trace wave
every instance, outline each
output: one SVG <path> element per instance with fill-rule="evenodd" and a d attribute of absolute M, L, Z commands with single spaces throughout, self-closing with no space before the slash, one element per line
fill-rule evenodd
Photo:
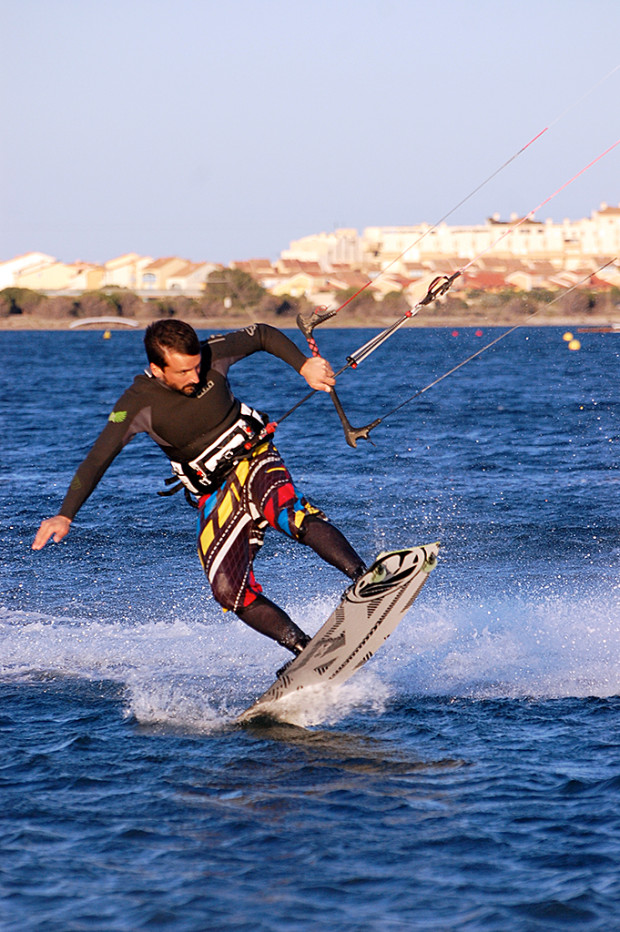
<path fill-rule="evenodd" d="M 620 587 L 613 586 L 611 591 L 584 599 L 546 593 L 484 602 L 467 597 L 424 600 L 416 606 L 369 665 L 344 686 L 315 695 L 311 704 L 293 696 L 286 717 L 302 725 L 339 720 L 355 709 L 368 708 L 380 713 L 387 703 L 400 697 L 426 695 L 460 698 L 521 698 L 608 697 L 620 694 Z M 226 725 L 268 685 L 285 656 L 279 646 L 247 629 L 235 616 L 214 610 L 212 616 L 199 621 L 177 616 L 165 620 L 130 623 L 107 619 L 57 617 L 0 607 L 0 679 L 17 679 L 50 676 L 122 683 L 127 713 L 139 722 L 208 730 Z M 329 599 L 320 598 L 287 607 L 306 630 L 316 631 L 333 606 Z"/>
<path fill-rule="evenodd" d="M 579 598 L 550 594 L 481 602 L 477 599 L 456 602 L 452 599 L 421 608 L 416 618 L 400 626 L 376 660 L 375 670 L 383 677 L 386 667 L 394 671 L 391 680 L 399 691 L 405 688 L 412 693 L 463 698 L 544 698 L 593 697 L 606 698 L 620 694 L 620 589 L 615 585 L 610 592 Z"/>

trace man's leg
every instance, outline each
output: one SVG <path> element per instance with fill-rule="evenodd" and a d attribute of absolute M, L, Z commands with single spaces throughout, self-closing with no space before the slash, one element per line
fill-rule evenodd
<path fill-rule="evenodd" d="M 296 489 L 291 476 L 275 448 L 271 446 L 263 455 L 261 464 L 252 475 L 248 484 L 248 489 L 252 502 L 270 526 L 309 546 L 324 560 L 338 569 L 351 579 L 357 579 L 366 569 L 364 562 L 339 529 L 330 523 L 322 511 L 309 503 Z"/>
<path fill-rule="evenodd" d="M 263 533 L 248 513 L 246 500 L 243 491 L 248 472 L 248 461 L 243 461 L 222 488 L 200 502 L 198 522 L 198 552 L 215 598 L 224 609 L 233 611 L 243 622 L 296 654 L 300 653 L 310 639 L 290 618 L 284 611 L 264 596 L 253 574 L 253 560 L 262 543 Z"/>
<path fill-rule="evenodd" d="M 261 525 L 266 523 L 309 546 L 323 559 L 340 570 L 351 579 L 356 579 L 365 569 L 364 563 L 339 530 L 328 522 L 324 514 L 297 493 L 289 473 L 274 446 L 267 445 L 248 460 L 242 461 L 221 489 L 202 502 L 199 512 L 198 545 L 199 554 L 215 598 L 224 608 L 232 610 L 249 626 L 271 638 L 297 655 L 310 639 L 290 618 L 286 613 L 263 595 L 252 571 L 254 557 L 262 541 Z"/>
<path fill-rule="evenodd" d="M 350 578 L 355 580 L 365 571 L 366 567 L 363 561 L 339 529 L 323 518 L 310 515 L 305 518 L 301 528 L 302 534 L 301 541 L 312 549 L 326 562 L 340 570 Z"/>
<path fill-rule="evenodd" d="M 235 612 L 242 621 L 257 631 L 271 638 L 298 656 L 310 640 L 310 639 L 290 618 L 283 610 L 261 594 L 257 594 L 254 600 L 247 606 L 239 608 Z"/>

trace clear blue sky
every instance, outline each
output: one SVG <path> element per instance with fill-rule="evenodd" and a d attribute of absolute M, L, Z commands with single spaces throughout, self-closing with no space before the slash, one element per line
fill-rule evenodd
<path fill-rule="evenodd" d="M 548 132 L 449 218 L 449 222 L 480 223 L 493 212 L 526 214 L 620 137 L 620 68 L 620 1 L 609 0 L 267 0 L 0 0 L 2 115 L 0 260 L 37 249 L 63 260 L 103 261 L 128 251 L 222 262 L 260 256 L 276 258 L 292 239 L 340 227 L 436 222 L 547 125 Z M 601 202 L 620 203 L 620 145 L 537 214 L 538 220 L 587 217 Z"/>

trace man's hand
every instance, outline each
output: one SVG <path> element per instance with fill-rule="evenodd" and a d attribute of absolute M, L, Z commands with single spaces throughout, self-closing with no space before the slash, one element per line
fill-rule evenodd
<path fill-rule="evenodd" d="M 300 373 L 312 389 L 329 392 L 335 384 L 335 377 L 331 366 L 327 360 L 319 356 L 307 358 L 300 370 Z"/>
<path fill-rule="evenodd" d="M 42 522 L 32 545 L 33 550 L 41 550 L 53 535 L 54 542 L 58 543 L 68 534 L 71 524 L 71 520 L 61 515 L 57 515 L 51 518 L 46 519 Z"/>

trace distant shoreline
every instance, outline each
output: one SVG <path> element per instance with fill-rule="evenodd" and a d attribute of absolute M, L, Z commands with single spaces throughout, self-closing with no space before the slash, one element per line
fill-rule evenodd
<path fill-rule="evenodd" d="M 542 308 L 536 315 L 512 314 L 492 313 L 476 312 L 441 314 L 426 310 L 407 322 L 404 326 L 419 328 L 484 328 L 514 326 L 524 326 L 609 327 L 620 326 L 620 311 L 612 315 L 553 313 Z M 51 319 L 25 314 L 0 318 L 0 331 L 67 331 L 73 328 L 77 332 L 89 330 L 141 331 L 152 321 L 148 319 L 138 320 L 139 327 L 131 328 L 125 324 L 103 323 L 92 323 L 78 328 L 69 326 L 75 324 L 76 318 Z M 376 314 L 365 318 L 349 315 L 337 316 L 321 325 L 322 328 L 357 328 L 380 329 L 389 326 L 399 318 L 397 314 L 390 316 Z M 255 321 L 248 315 L 233 315 L 209 318 L 193 318 L 188 315 L 184 319 L 197 330 L 203 331 L 232 330 L 246 327 Z M 296 320 L 294 316 L 277 317 L 264 314 L 259 320 L 285 330 L 296 328 Z"/>

